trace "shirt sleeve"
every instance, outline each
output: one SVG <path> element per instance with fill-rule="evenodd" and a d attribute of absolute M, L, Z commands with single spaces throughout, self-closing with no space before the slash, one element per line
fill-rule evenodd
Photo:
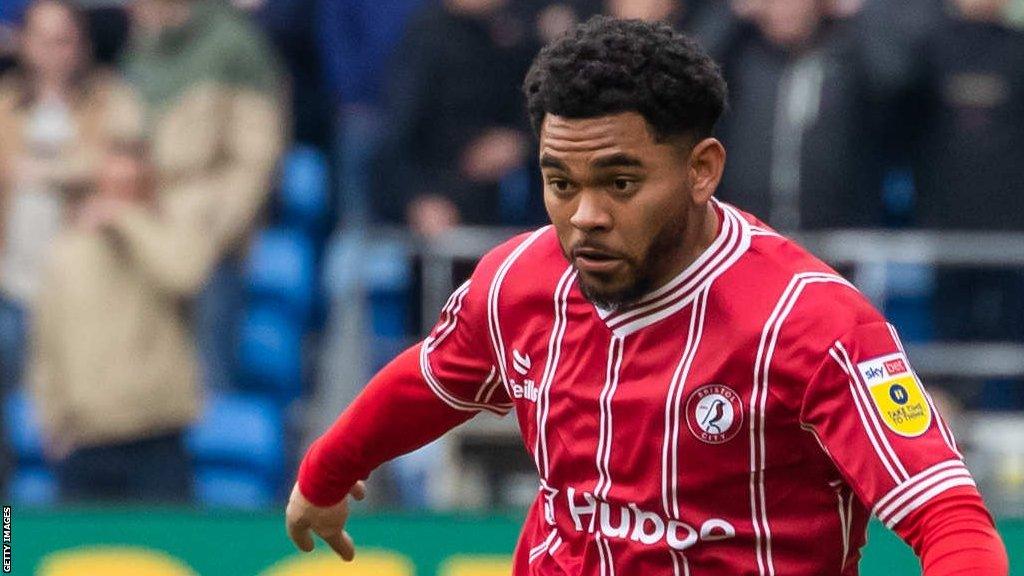
<path fill-rule="evenodd" d="M 911 514 L 896 528 L 896 532 L 911 546 L 920 559 L 924 576 L 1006 576 L 1009 569 L 1006 549 L 980 496 L 973 487 L 965 486 L 947 490 Z"/>
<path fill-rule="evenodd" d="M 807 385 L 800 416 L 801 424 L 814 433 L 831 459 L 865 505 L 889 528 L 894 528 L 909 515 L 946 491 L 958 487 L 975 485 L 950 432 L 910 364 L 895 329 L 885 322 L 874 322 L 858 326 L 834 342 Z"/>
<path fill-rule="evenodd" d="M 456 410 L 475 412 L 485 410 L 503 416 L 512 409 L 513 404 L 502 383 L 496 367 L 488 333 L 487 311 L 488 285 L 479 275 L 475 275 L 452 294 L 442 311 L 439 320 L 420 348 L 420 367 L 424 380 L 441 400 Z"/>

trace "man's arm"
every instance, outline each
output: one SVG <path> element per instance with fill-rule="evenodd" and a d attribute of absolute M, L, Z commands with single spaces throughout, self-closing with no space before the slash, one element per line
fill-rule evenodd
<path fill-rule="evenodd" d="M 814 433 L 846 481 L 876 517 L 905 540 L 920 558 L 924 576 L 1006 576 L 1008 569 L 1005 549 L 950 432 L 914 371 L 893 327 L 881 320 L 861 324 L 837 340 L 810 381 L 803 401 L 801 424 Z"/>
<path fill-rule="evenodd" d="M 376 375 L 364 390 L 323 436 L 313 443 L 303 460 L 288 509 L 286 521 L 289 533 L 299 548 L 308 552 L 312 547 L 309 531 L 314 531 L 327 541 L 343 559 L 350 560 L 355 550 L 342 528 L 348 514 L 346 494 L 358 496 L 362 489 L 360 481 L 383 462 L 427 444 L 484 409 L 503 416 L 513 408 L 513 402 L 502 384 L 488 331 L 489 320 L 488 307 L 491 283 L 498 267 L 513 250 L 530 237 L 525 234 L 512 239 L 483 257 L 471 278 L 454 291 L 441 312 L 438 322 L 424 341 L 401 354 Z"/>
<path fill-rule="evenodd" d="M 920 559 L 924 576 L 1004 576 L 1009 570 L 1007 553 L 981 498 L 973 487 L 958 487 L 941 494 L 913 513 L 894 528 L 895 532 L 910 545 Z"/>
<path fill-rule="evenodd" d="M 309 449 L 301 464 L 298 477 L 298 486 L 303 496 L 312 504 L 323 507 L 339 503 L 358 481 L 367 478 L 371 471 L 383 463 L 427 444 L 472 417 L 476 413 L 457 410 L 440 400 L 424 380 L 419 363 L 421 344 L 405 351 L 378 373 L 363 391 L 338 419 Z"/>
<path fill-rule="evenodd" d="M 375 376 L 364 390 L 329 429 L 308 450 L 301 464 L 298 477 L 286 511 L 286 530 L 300 551 L 310 552 L 314 547 L 311 531 L 317 534 L 345 561 L 353 560 L 355 553 L 354 542 L 344 529 L 349 514 L 347 494 L 361 501 L 366 491 L 362 481 L 380 464 L 427 444 L 472 417 L 476 413 L 458 410 L 441 401 L 424 380 L 419 365 L 421 344 L 402 353 Z"/>

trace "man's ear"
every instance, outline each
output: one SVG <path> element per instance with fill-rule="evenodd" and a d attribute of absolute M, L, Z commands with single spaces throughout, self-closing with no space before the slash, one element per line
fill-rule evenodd
<path fill-rule="evenodd" d="M 716 190 L 721 180 L 726 160 L 726 152 L 724 147 L 716 138 L 705 138 L 694 145 L 689 156 L 689 162 L 687 174 L 694 203 L 701 204 L 708 202 Z"/>

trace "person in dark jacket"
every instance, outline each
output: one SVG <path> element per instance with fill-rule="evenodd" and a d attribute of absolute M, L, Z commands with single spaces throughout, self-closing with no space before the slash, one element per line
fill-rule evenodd
<path fill-rule="evenodd" d="M 523 77 L 533 51 L 532 35 L 527 23 L 506 11 L 505 0 L 449 0 L 421 11 L 411 24 L 396 56 L 387 87 L 387 111 L 389 123 L 377 173 L 382 175 L 373 202 L 379 217 L 389 222 L 408 222 L 415 230 L 429 235 L 439 233 L 458 223 L 499 224 L 509 212 L 509 182 L 527 161 L 529 139 L 516 78 Z M 529 202 L 529 193 L 518 195 L 522 201 Z"/>
<path fill-rule="evenodd" d="M 875 114 L 863 81 L 864 72 L 857 57 L 857 41 L 836 5 L 828 0 L 774 0 L 770 2 L 734 3 L 733 25 L 709 41 L 721 59 L 731 94 L 731 109 L 723 118 L 721 134 L 730 151 L 729 166 L 723 179 L 722 196 L 745 209 L 764 215 L 770 225 L 786 230 L 876 226 L 882 222 L 880 186 L 881 170 Z"/>

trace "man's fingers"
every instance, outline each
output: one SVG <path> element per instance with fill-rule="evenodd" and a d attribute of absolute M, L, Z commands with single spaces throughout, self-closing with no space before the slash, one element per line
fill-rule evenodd
<path fill-rule="evenodd" d="M 314 548 L 314 541 L 311 533 L 309 527 L 301 527 L 296 523 L 289 522 L 287 525 L 287 530 L 290 538 L 299 549 L 304 552 L 311 552 Z"/>
<path fill-rule="evenodd" d="M 366 496 L 366 489 L 364 481 L 358 481 L 353 487 L 350 491 L 350 493 L 355 500 L 363 500 Z"/>
<path fill-rule="evenodd" d="M 350 561 L 354 559 L 355 551 L 354 542 L 347 532 L 340 531 L 326 535 L 321 534 L 321 536 L 328 545 L 345 561 Z"/>

